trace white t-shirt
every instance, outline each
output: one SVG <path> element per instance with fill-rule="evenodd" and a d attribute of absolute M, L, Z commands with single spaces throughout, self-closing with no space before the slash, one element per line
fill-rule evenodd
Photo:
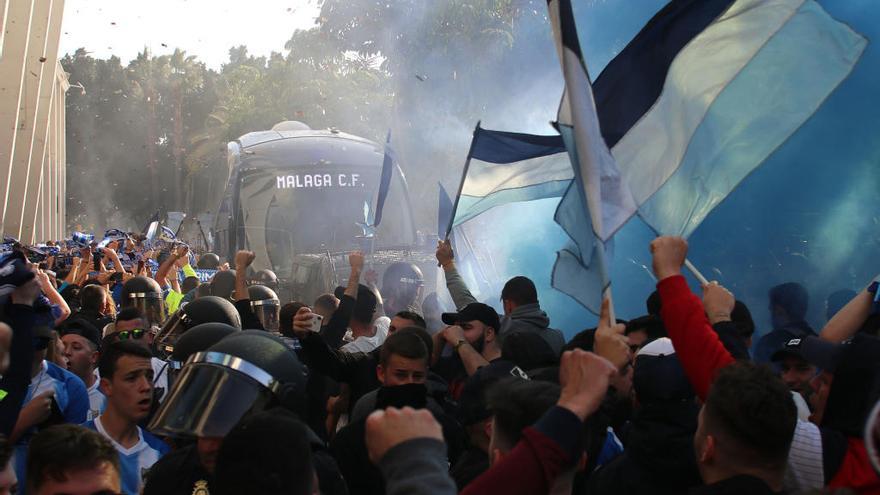
<path fill-rule="evenodd" d="M 343 351 L 351 353 L 358 352 L 369 352 L 377 348 L 382 345 L 387 337 L 391 321 L 389 317 L 383 316 L 375 320 L 374 325 L 375 330 L 374 335 L 370 337 L 362 336 L 357 338 L 341 347 Z"/>
<path fill-rule="evenodd" d="M 92 420 L 98 417 L 104 410 L 106 406 L 106 398 L 100 390 L 100 377 L 99 372 L 96 368 L 94 371 L 95 380 L 91 387 L 87 388 L 89 399 L 89 410 L 87 414 L 87 420 Z"/>

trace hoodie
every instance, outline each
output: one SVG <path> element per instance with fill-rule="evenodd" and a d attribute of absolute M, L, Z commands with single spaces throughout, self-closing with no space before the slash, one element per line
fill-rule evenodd
<path fill-rule="evenodd" d="M 502 319 L 501 324 L 500 335 L 503 337 L 512 333 L 525 332 L 537 333 L 548 343 L 556 355 L 561 354 L 565 341 L 563 334 L 558 330 L 549 328 L 550 321 L 548 316 L 541 308 L 539 303 L 520 305 Z"/>

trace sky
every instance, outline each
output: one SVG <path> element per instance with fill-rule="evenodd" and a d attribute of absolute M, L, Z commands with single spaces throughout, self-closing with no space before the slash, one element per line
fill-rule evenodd
<path fill-rule="evenodd" d="M 211 68 L 218 69 L 228 58 L 229 47 L 245 44 L 253 55 L 268 55 L 273 51 L 282 52 L 285 43 L 296 29 L 310 29 L 319 11 L 318 0 L 255 0 L 251 2 L 236 0 L 152 0 L 148 2 L 129 0 L 66 0 L 60 45 L 60 57 L 83 46 L 95 57 L 103 59 L 115 54 L 125 62 L 135 58 L 137 53 L 147 47 L 156 55 L 172 53 L 176 46 L 197 57 Z"/>

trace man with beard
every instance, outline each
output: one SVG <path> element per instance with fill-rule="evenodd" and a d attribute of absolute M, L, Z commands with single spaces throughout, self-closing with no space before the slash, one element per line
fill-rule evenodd
<path fill-rule="evenodd" d="M 790 340 L 771 356 L 771 361 L 779 370 L 779 376 L 792 392 L 799 394 L 803 401 L 794 398 L 799 410 L 799 419 L 808 419 L 810 412 L 806 405 L 810 402 L 813 389 L 810 382 L 817 376 L 818 368 L 806 360 L 801 351 L 801 339 L 797 338 Z"/>
<path fill-rule="evenodd" d="M 453 398 L 458 398 L 466 378 L 474 373 L 480 368 L 487 365 L 501 357 L 501 344 L 498 337 L 499 318 L 493 307 L 480 303 L 471 303 L 456 313 L 443 313 L 442 318 L 443 322 L 451 326 L 433 336 L 434 341 L 432 361 L 432 370 L 446 380 L 449 385 L 449 391 Z M 443 349 L 447 343 L 452 348 L 453 356 L 443 356 Z"/>

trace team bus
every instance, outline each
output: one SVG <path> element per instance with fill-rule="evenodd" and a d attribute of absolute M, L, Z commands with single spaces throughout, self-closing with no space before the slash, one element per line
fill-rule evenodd
<path fill-rule="evenodd" d="M 272 130 L 248 133 L 228 144 L 229 179 L 226 191 L 217 212 L 213 236 L 214 250 L 231 261 L 237 249 L 246 249 L 255 252 L 254 270 L 271 269 L 278 275 L 282 298 L 313 302 L 319 294 L 333 290 L 349 272 L 344 254 L 353 249 L 363 249 L 368 255 L 368 263 L 378 272 L 390 262 L 425 257 L 424 253 L 416 254 L 416 232 L 406 180 L 398 164 L 394 162 L 389 191 L 380 225 L 375 229 L 371 229 L 385 151 L 383 146 L 372 141 L 335 130 L 313 130 L 301 122 L 287 121 L 274 126 Z"/>

